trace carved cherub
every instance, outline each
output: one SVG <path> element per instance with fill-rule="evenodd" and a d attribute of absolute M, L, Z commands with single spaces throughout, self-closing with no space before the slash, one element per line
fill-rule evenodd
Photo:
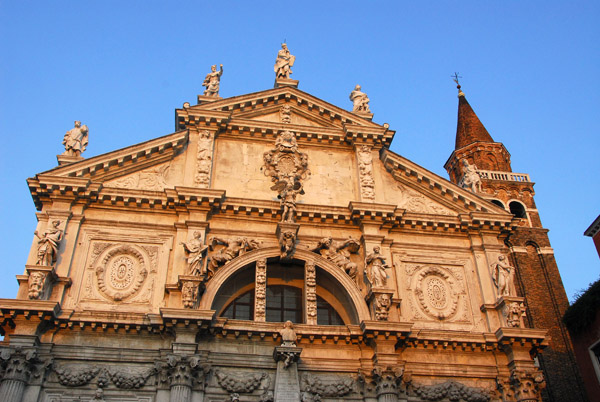
<path fill-rule="evenodd" d="M 184 242 L 179 243 L 184 247 L 184 250 L 187 255 L 187 264 L 188 262 L 187 274 L 195 276 L 206 274 L 205 268 L 203 267 L 204 257 L 208 248 L 208 246 L 203 245 L 201 238 L 201 232 L 196 230 L 193 234 L 194 238 L 186 243 Z"/>
<path fill-rule="evenodd" d="M 343 242 L 336 242 L 330 237 L 326 237 L 321 240 L 315 248 L 311 250 L 316 253 L 320 253 L 325 258 L 335 263 L 339 267 L 343 269 L 354 281 L 356 277 L 358 268 L 357 264 L 351 261 L 349 257 L 351 253 L 357 253 L 360 247 L 360 243 L 354 239 L 350 238 Z"/>
<path fill-rule="evenodd" d="M 366 270 L 366 274 L 368 279 L 372 286 L 377 287 L 385 287 L 387 284 L 387 274 L 384 270 L 391 268 L 385 261 L 385 257 L 380 253 L 380 246 L 375 246 L 372 253 L 368 254 L 365 260 Z"/>
<path fill-rule="evenodd" d="M 295 133 L 288 130 L 283 130 L 278 136 L 275 143 L 275 147 L 281 152 L 289 153 L 290 152 L 294 152 L 294 153 L 298 151 L 298 146 Z"/>
<path fill-rule="evenodd" d="M 217 269 L 233 259 L 241 255 L 246 252 L 259 248 L 259 244 L 257 241 L 248 239 L 244 237 L 239 237 L 234 240 L 228 239 L 223 239 L 216 237 L 212 237 L 209 248 L 212 252 L 217 244 L 222 244 L 226 247 L 219 250 L 210 256 L 210 261 L 208 266 L 209 276 L 212 276 Z"/>
<path fill-rule="evenodd" d="M 282 209 L 282 218 L 281 222 L 295 222 L 296 206 L 296 198 L 298 194 L 304 194 L 304 191 L 300 182 L 293 175 L 289 175 L 282 178 L 282 180 L 277 181 L 270 189 L 279 192 L 279 197 Z"/>
<path fill-rule="evenodd" d="M 37 231 L 33 232 L 35 236 L 38 237 L 38 248 L 36 265 L 52 266 L 56 260 L 57 253 L 62 236 L 62 230 L 58 229 L 60 223 L 59 219 L 52 222 L 52 226 L 44 231 L 41 237 Z"/>
<path fill-rule="evenodd" d="M 283 259 L 288 258 L 294 251 L 296 239 L 296 235 L 294 231 L 290 230 L 284 230 L 280 235 L 279 241 L 280 245 L 281 253 L 280 257 Z"/>

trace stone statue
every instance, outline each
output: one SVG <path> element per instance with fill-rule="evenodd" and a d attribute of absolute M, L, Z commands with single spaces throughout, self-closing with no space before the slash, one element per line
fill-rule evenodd
<path fill-rule="evenodd" d="M 295 248 L 296 238 L 296 233 L 291 230 L 284 230 L 280 235 L 279 241 L 281 253 L 280 256 L 281 259 L 289 258 L 291 254 L 293 254 Z"/>
<path fill-rule="evenodd" d="M 216 97 L 219 95 L 220 83 L 220 78 L 223 73 L 223 66 L 224 65 L 220 64 L 220 71 L 217 72 L 216 65 L 211 65 L 211 72 L 207 74 L 202 85 L 202 86 L 206 87 L 204 94 L 206 96 L 212 96 Z"/>
<path fill-rule="evenodd" d="M 187 256 L 187 264 L 188 262 L 187 274 L 195 276 L 207 274 L 203 266 L 203 258 L 206 253 L 208 246 L 203 245 L 201 238 L 201 232 L 196 230 L 193 234 L 194 238 L 186 243 L 182 242 L 180 243 L 184 248 L 185 252 Z"/>
<path fill-rule="evenodd" d="M 386 264 L 384 256 L 380 252 L 380 246 L 375 246 L 372 253 L 368 254 L 365 260 L 365 264 L 367 268 L 366 273 L 369 281 L 373 287 L 385 287 L 387 284 L 387 275 L 385 270 L 390 268 L 390 266 Z"/>
<path fill-rule="evenodd" d="M 63 155 L 79 157 L 86 148 L 88 143 L 88 127 L 85 125 L 81 125 L 81 121 L 74 121 L 74 128 L 66 132 L 62 143 L 65 147 L 65 151 Z"/>
<path fill-rule="evenodd" d="M 295 56 L 291 55 L 286 43 L 282 43 L 282 49 L 278 53 L 276 61 L 274 66 L 274 70 L 276 74 L 276 79 L 282 78 L 289 79 L 289 77 L 292 72 L 291 68 L 294 64 L 295 60 Z"/>
<path fill-rule="evenodd" d="M 370 113 L 370 109 L 368 104 L 370 100 L 366 94 L 361 91 L 361 85 L 356 85 L 354 90 L 350 93 L 350 99 L 353 103 L 353 112 L 359 112 Z"/>
<path fill-rule="evenodd" d="M 503 255 L 499 255 L 498 259 L 495 263 L 491 264 L 493 271 L 493 280 L 497 288 L 498 296 L 516 296 L 514 288 L 514 274 L 515 268 L 509 265 L 506 261 L 506 257 Z"/>
<path fill-rule="evenodd" d="M 279 134 L 276 140 L 275 145 L 277 149 L 281 152 L 294 152 L 294 153 L 298 151 L 298 147 L 296 138 L 295 133 L 288 130 L 285 130 Z"/>
<path fill-rule="evenodd" d="M 297 335 L 293 327 L 293 323 L 289 320 L 284 323 L 284 327 L 279 332 L 282 338 L 281 346 L 288 347 L 296 347 L 296 343 Z"/>
<path fill-rule="evenodd" d="M 38 237 L 38 248 L 36 265 L 52 266 L 56 260 L 59 244 L 62 238 L 62 230 L 58 229 L 60 223 L 59 219 L 52 222 L 52 227 L 45 230 L 41 237 L 37 231 L 34 232 L 34 236 Z"/>
<path fill-rule="evenodd" d="M 477 171 L 477 165 L 470 165 L 466 159 L 463 159 L 463 188 L 468 188 L 474 193 L 482 192 L 481 181 L 480 175 Z"/>
<path fill-rule="evenodd" d="M 234 240 L 228 240 L 215 237 L 211 239 L 211 243 L 208 249 L 213 250 L 218 243 L 225 245 L 225 247 L 219 250 L 212 255 L 211 255 L 208 267 L 209 275 L 212 276 L 217 269 L 242 254 L 249 251 L 259 248 L 259 244 L 254 240 L 250 240 L 244 237 L 239 237 Z"/>
<path fill-rule="evenodd" d="M 343 269 L 354 281 L 357 274 L 357 264 L 350 260 L 350 254 L 358 252 L 360 247 L 360 243 L 354 239 L 350 238 L 343 242 L 335 242 L 330 236 L 322 239 L 312 251 L 320 254 L 327 259 L 335 263 L 339 267 Z"/>
<path fill-rule="evenodd" d="M 281 222 L 295 222 L 296 208 L 296 198 L 298 194 L 304 194 L 301 183 L 299 181 L 295 181 L 293 177 L 288 177 L 283 180 L 272 187 L 280 186 L 283 187 L 280 191 L 278 197 L 282 207 L 282 217 Z"/>

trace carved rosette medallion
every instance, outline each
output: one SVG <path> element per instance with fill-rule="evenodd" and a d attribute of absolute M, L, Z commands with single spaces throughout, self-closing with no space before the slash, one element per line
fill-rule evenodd
<path fill-rule="evenodd" d="M 143 253 L 137 247 L 130 245 L 115 245 L 107 250 L 97 264 L 95 270 L 98 283 L 98 287 L 102 294 L 115 301 L 125 300 L 138 292 L 148 276 L 148 263 Z"/>
<path fill-rule="evenodd" d="M 214 143 L 214 137 L 210 131 L 204 129 L 199 135 L 197 153 L 196 173 L 194 179 L 195 184 L 202 188 L 209 188 L 212 166 L 212 158 Z"/>
<path fill-rule="evenodd" d="M 372 148 L 366 145 L 364 145 L 357 149 L 357 156 L 359 172 L 359 178 L 362 201 L 375 201 L 375 184 L 373 174 L 373 167 Z"/>
<path fill-rule="evenodd" d="M 316 268 L 314 263 L 306 261 L 305 264 L 305 286 L 306 308 L 306 320 L 305 320 L 308 325 L 317 325 L 317 306 L 316 283 Z"/>
<path fill-rule="evenodd" d="M 266 259 L 261 259 L 256 261 L 255 282 L 255 306 L 254 321 L 266 322 L 266 289 L 267 267 L 267 263 Z"/>
<path fill-rule="evenodd" d="M 459 305 L 459 285 L 450 270 L 437 266 L 425 266 L 416 269 L 415 278 L 414 292 L 417 298 L 418 302 L 424 313 L 433 318 L 444 320 L 454 317 L 457 313 Z"/>

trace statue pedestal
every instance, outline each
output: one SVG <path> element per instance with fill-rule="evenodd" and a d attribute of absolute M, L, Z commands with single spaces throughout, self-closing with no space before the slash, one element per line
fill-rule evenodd
<path fill-rule="evenodd" d="M 80 156 L 72 156 L 66 155 L 60 154 L 62 155 L 57 155 L 57 157 L 58 165 L 61 166 L 66 165 L 80 161 L 84 159 L 84 157 Z"/>
<path fill-rule="evenodd" d="M 201 95 L 197 95 L 197 103 L 198 105 L 217 101 L 222 99 L 222 97 L 218 96 L 211 96 Z"/>
<path fill-rule="evenodd" d="M 274 396 L 274 400 L 278 402 L 297 402 L 301 400 L 299 379 L 297 366 L 297 362 L 301 354 L 302 348 L 291 346 L 279 346 L 274 349 L 273 357 L 277 363 L 277 370 L 275 382 Z"/>
<path fill-rule="evenodd" d="M 300 81 L 287 78 L 275 78 L 274 88 L 278 88 L 288 86 L 296 88 L 298 87 L 299 82 Z"/>
<path fill-rule="evenodd" d="M 374 115 L 373 113 L 363 112 L 352 112 L 355 114 L 367 120 L 371 121 Z"/>

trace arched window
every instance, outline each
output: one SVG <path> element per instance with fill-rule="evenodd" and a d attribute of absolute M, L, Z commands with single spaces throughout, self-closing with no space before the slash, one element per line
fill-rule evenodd
<path fill-rule="evenodd" d="M 504 209 L 505 209 L 505 206 L 504 205 L 501 201 L 497 200 L 491 200 L 492 203 Z"/>
<path fill-rule="evenodd" d="M 290 286 L 275 285 L 267 287 L 266 298 L 266 321 L 271 322 L 284 322 L 289 320 L 295 323 L 303 323 L 303 314 L 302 289 Z M 254 289 L 248 291 L 231 301 L 227 307 L 223 311 L 222 316 L 230 319 L 247 320 L 252 320 L 254 313 Z M 344 321 L 337 312 L 326 300 L 317 295 L 317 325 L 344 325 Z"/>
<path fill-rule="evenodd" d="M 509 206 L 510 212 L 518 218 L 522 218 L 526 219 L 527 218 L 525 208 L 522 203 L 515 201 L 509 202 Z"/>

